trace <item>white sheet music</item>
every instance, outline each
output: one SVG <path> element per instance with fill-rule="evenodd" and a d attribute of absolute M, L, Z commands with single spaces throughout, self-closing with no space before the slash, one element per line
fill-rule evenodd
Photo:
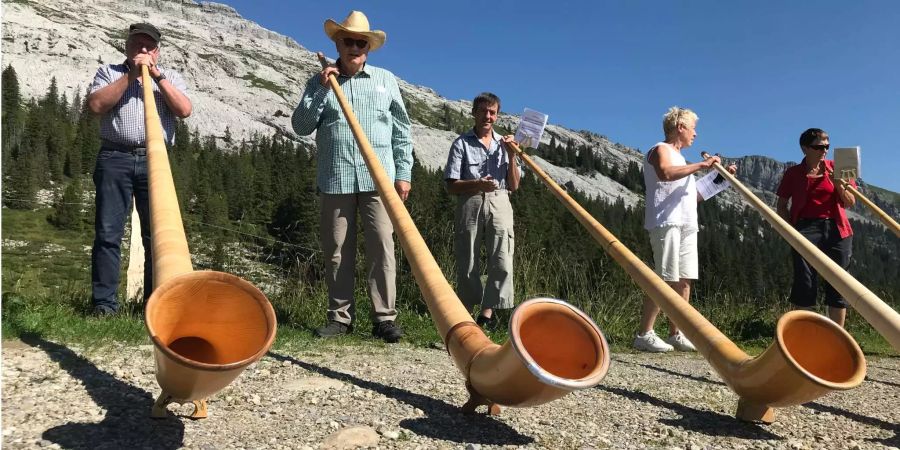
<path fill-rule="evenodd" d="M 539 112 L 528 108 L 525 108 L 520 120 L 518 127 L 515 134 L 515 139 L 522 148 L 528 147 L 537 148 L 540 142 L 543 132 L 548 120 L 548 115 Z"/>
<path fill-rule="evenodd" d="M 698 193 L 705 201 L 728 188 L 730 186 L 730 182 L 722 176 L 715 170 L 711 170 L 710 172 L 696 181 L 696 185 Z"/>

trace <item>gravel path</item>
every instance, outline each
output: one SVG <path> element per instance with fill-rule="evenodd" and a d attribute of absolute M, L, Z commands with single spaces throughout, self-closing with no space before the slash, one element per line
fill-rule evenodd
<path fill-rule="evenodd" d="M 869 358 L 868 380 L 855 390 L 832 394 L 804 406 L 778 409 L 776 422 L 769 426 L 740 423 L 731 416 L 737 399 L 699 355 L 614 354 L 609 374 L 597 388 L 576 392 L 549 404 L 527 409 L 504 409 L 501 416 L 462 415 L 457 408 L 467 398 L 461 377 L 443 350 L 418 348 L 403 344 L 385 347 L 376 344 L 341 347 L 330 345 L 313 350 L 272 352 L 209 402 L 209 419 L 194 421 L 176 416 L 154 421 L 147 416 L 158 389 L 150 346 L 114 347 L 85 351 L 30 337 L 24 341 L 4 341 L 2 357 L 2 443 L 4 448 L 281 448 L 317 449 L 366 447 L 386 449 L 591 448 L 790 448 L 887 448 L 900 446 L 900 358 Z M 170 407 L 175 413 L 189 414 L 191 406 Z"/>

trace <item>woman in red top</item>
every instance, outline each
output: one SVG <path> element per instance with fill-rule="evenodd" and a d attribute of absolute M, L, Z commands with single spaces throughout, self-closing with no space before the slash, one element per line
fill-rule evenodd
<path fill-rule="evenodd" d="M 811 128 L 802 133 L 799 142 L 805 157 L 800 163 L 787 169 L 777 191 L 778 198 L 777 211 L 780 216 L 790 223 L 805 237 L 844 269 L 848 267 L 851 255 L 852 231 L 844 208 L 854 206 L 855 200 L 854 195 L 832 179 L 834 161 L 825 159 L 830 144 L 828 134 L 821 129 Z M 796 251 L 792 249 L 794 278 L 789 300 L 799 308 L 812 310 L 816 304 L 818 274 Z M 846 315 L 847 301 L 830 285 L 825 283 L 825 302 L 828 307 L 828 316 L 843 328 Z M 855 182 L 851 179 L 851 185 L 855 186 Z"/>

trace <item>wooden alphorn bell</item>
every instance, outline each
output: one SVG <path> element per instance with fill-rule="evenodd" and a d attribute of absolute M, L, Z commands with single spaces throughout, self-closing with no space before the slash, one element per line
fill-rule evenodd
<path fill-rule="evenodd" d="M 157 380 L 163 390 L 151 409 L 151 418 L 166 417 L 168 403 L 193 403 L 194 410 L 190 417 L 196 419 L 207 417 L 207 398 L 228 385 L 250 364 L 260 359 L 274 342 L 277 324 L 273 308 L 263 293 L 250 283 L 232 274 L 212 271 L 193 271 L 153 89 L 147 66 L 142 66 L 142 79 L 145 113 L 146 138 L 154 285 L 154 290 L 146 305 L 145 324 L 154 347 Z"/>
<path fill-rule="evenodd" d="M 787 222 L 755 195 L 720 164 L 716 162 L 713 167 L 735 187 L 745 198 L 800 255 L 834 288 L 840 293 L 853 308 L 883 336 L 894 349 L 900 351 L 900 315 L 871 291 L 858 281 L 797 231 Z M 704 152 L 700 155 L 706 159 L 710 157 L 708 153 Z"/>
<path fill-rule="evenodd" d="M 596 386 L 606 374 L 609 364 L 609 348 L 601 331 L 587 315 L 573 306 L 560 300 L 543 298 L 530 299 L 516 307 L 509 324 L 509 341 L 502 346 L 492 342 L 475 322 L 447 281 L 387 175 L 357 119 L 336 78 L 331 74 L 328 81 L 349 125 L 389 216 L 435 325 L 452 359 L 465 378 L 470 397 L 462 409 L 472 413 L 478 405 L 487 405 L 489 414 L 499 414 L 500 405 L 519 407 L 539 405 L 559 398 L 571 391 Z M 317 53 L 323 68 L 328 65 L 323 53 Z"/>
<path fill-rule="evenodd" d="M 847 332 L 826 318 L 807 311 L 792 311 L 781 317 L 776 326 L 775 342 L 759 356 L 752 358 L 739 348 L 677 293 L 651 269 L 573 199 L 514 142 L 512 147 L 525 163 L 576 218 L 604 250 L 620 265 L 648 296 L 685 334 L 739 398 L 735 416 L 741 420 L 768 423 L 774 422 L 774 408 L 802 404 L 820 397 L 833 390 L 846 390 L 861 384 L 866 372 L 865 360 L 860 348 Z"/>

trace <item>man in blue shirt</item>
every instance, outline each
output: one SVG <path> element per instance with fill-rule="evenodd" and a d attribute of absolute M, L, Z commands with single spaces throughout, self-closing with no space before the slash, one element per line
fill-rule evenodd
<path fill-rule="evenodd" d="M 141 225 L 143 245 L 145 249 L 144 300 L 148 298 L 153 289 L 149 213 L 149 195 L 147 181 L 146 140 L 141 66 L 147 66 L 152 79 L 155 100 L 167 143 L 174 143 L 175 117 L 186 118 L 192 113 L 192 103 L 186 95 L 186 85 L 180 74 L 172 70 L 159 67 L 161 32 L 150 23 L 137 23 L 130 26 L 125 46 L 126 59 L 123 63 L 106 65 L 99 68 L 91 85 L 87 101 L 89 109 L 95 114 L 101 115 L 100 132 L 102 141 L 93 176 L 96 189 L 95 236 L 92 252 L 92 297 L 94 314 L 100 316 L 115 314 L 118 309 L 116 294 L 119 282 L 120 250 L 126 216 L 130 213 L 133 195 Z"/>
<path fill-rule="evenodd" d="M 481 326 L 494 327 L 498 322 L 494 309 L 508 309 L 513 307 L 513 275 L 512 270 L 514 247 L 513 212 L 508 195 L 518 188 L 522 172 L 513 149 L 505 144 L 512 141 L 512 136 L 501 136 L 493 131 L 493 125 L 498 118 L 501 100 L 493 93 L 483 93 L 474 99 L 472 112 L 475 122 L 473 129 L 457 138 L 452 144 L 445 169 L 446 186 L 449 193 L 459 197 L 455 213 L 455 250 L 457 262 L 457 287 L 459 296 L 468 309 L 478 304 L 482 307 L 476 322 Z M 482 287 L 480 257 L 482 241 L 487 253 L 487 284 Z"/>
<path fill-rule="evenodd" d="M 325 32 L 335 43 L 339 56 L 335 66 L 329 66 L 308 81 L 301 100 L 292 117 L 292 125 L 297 135 L 307 135 L 315 131 L 317 147 L 317 183 L 321 196 L 320 236 L 325 260 L 329 300 L 326 325 L 315 331 L 321 338 L 351 333 L 355 312 L 353 293 L 356 250 L 356 218 L 359 213 L 364 232 L 369 292 L 372 298 L 373 335 L 391 343 L 399 341 L 404 332 L 396 324 L 396 266 L 392 225 L 352 134 L 350 127 L 328 82 L 328 76 L 335 75 L 387 175 L 395 180 L 395 188 L 403 201 L 409 196 L 412 162 L 412 143 L 410 135 L 410 123 L 395 76 L 391 72 L 366 64 L 368 52 L 379 48 L 387 38 L 381 30 L 370 30 L 368 19 L 360 11 L 352 11 L 341 25 L 330 19 L 325 24 Z"/>

